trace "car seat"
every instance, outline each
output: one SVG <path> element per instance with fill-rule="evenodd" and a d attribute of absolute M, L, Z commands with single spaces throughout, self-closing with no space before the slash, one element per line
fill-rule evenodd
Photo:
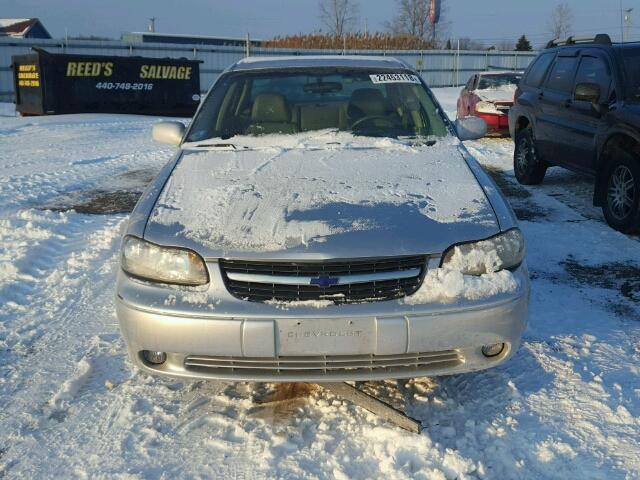
<path fill-rule="evenodd" d="M 265 93 L 258 94 L 254 100 L 251 111 L 251 123 L 248 128 L 246 133 L 251 134 L 292 133 L 296 132 L 295 124 L 291 120 L 291 111 L 284 96 L 276 93 Z"/>

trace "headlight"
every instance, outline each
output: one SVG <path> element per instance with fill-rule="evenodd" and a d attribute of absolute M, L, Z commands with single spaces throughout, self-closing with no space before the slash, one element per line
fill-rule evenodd
<path fill-rule="evenodd" d="M 483 101 L 481 101 L 476 104 L 475 108 L 476 112 L 480 113 L 493 114 L 501 114 L 503 113 L 499 111 L 494 103 Z"/>
<path fill-rule="evenodd" d="M 517 267 L 521 264 L 524 258 L 524 239 L 519 229 L 512 229 L 485 240 L 452 246 L 445 253 L 442 263 L 443 268 L 461 271 L 464 274 L 479 275 Z"/>
<path fill-rule="evenodd" d="M 133 276 L 157 282 L 195 286 L 205 284 L 209 282 L 208 273 L 204 261 L 199 255 L 192 251 L 185 249 L 159 246 L 132 236 L 126 236 L 123 242 L 121 256 L 121 267 L 127 273 Z"/>

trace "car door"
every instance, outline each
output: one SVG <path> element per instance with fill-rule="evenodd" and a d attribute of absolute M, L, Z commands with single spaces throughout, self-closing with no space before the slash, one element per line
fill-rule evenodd
<path fill-rule="evenodd" d="M 538 96 L 539 112 L 536 125 L 536 144 L 543 158 L 551 164 L 564 165 L 568 166 L 567 157 L 569 153 L 569 140 L 568 136 L 571 125 L 571 121 L 568 109 L 571 103 L 575 72 L 577 67 L 578 61 L 577 51 L 572 50 L 568 51 L 560 51 L 553 64 L 542 89 Z"/>
<path fill-rule="evenodd" d="M 528 69 L 520 82 L 516 93 L 514 108 L 511 109 L 509 116 L 515 119 L 522 115 L 529 119 L 534 128 L 537 122 L 535 120 L 539 114 L 538 98 L 542 90 L 542 84 L 553 61 L 556 55 L 555 51 L 550 51 L 542 54 L 536 58 Z M 537 135 L 534 129 L 534 136 L 538 136 Z"/>
<path fill-rule="evenodd" d="M 598 52 L 589 52 L 581 56 L 574 82 L 572 100 L 568 108 L 568 112 L 571 122 L 568 129 L 569 151 L 567 159 L 575 169 L 591 173 L 595 172 L 595 135 L 598 127 L 602 121 L 602 113 L 597 110 L 591 102 L 576 99 L 575 94 L 576 86 L 582 83 L 598 84 L 601 93 L 597 103 L 599 105 L 610 103 L 615 97 L 615 93 L 612 89 L 612 70 L 608 59 Z"/>

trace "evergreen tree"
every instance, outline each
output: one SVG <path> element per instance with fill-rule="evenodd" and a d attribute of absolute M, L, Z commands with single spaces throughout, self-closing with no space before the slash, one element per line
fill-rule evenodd
<path fill-rule="evenodd" d="M 451 39 L 448 39 L 446 45 L 445 49 L 448 50 L 452 50 L 452 46 Z"/>
<path fill-rule="evenodd" d="M 524 34 L 518 39 L 518 41 L 515 48 L 516 51 L 531 51 L 532 47 L 529 41 Z"/>

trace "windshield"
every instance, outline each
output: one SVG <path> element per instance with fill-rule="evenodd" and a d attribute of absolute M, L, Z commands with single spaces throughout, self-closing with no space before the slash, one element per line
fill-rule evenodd
<path fill-rule="evenodd" d="M 295 71 L 278 71 L 229 74 L 219 81 L 206 99 L 191 128 L 187 141 L 191 142 L 214 138 L 228 139 L 238 135 L 292 134 L 317 130 L 332 129 L 350 132 L 356 135 L 385 137 L 446 136 L 448 131 L 438 108 L 416 75 L 400 72 L 357 70 L 345 70 L 317 71 L 306 69 Z"/>
<path fill-rule="evenodd" d="M 508 74 L 497 74 L 487 75 L 481 76 L 479 82 L 478 89 L 496 89 L 501 87 L 510 86 L 517 86 L 523 76 L 520 74 L 514 74 L 510 73 Z"/>
<path fill-rule="evenodd" d="M 636 102 L 640 101 L 640 48 L 636 47 L 627 47 L 619 49 L 619 51 L 622 56 L 626 80 L 625 84 L 626 92 L 626 98 L 631 101 Z"/>

